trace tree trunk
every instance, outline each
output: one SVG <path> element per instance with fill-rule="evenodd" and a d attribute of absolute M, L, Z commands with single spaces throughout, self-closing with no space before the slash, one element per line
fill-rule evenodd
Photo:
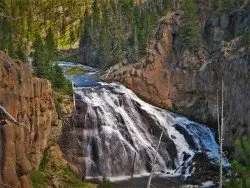
<path fill-rule="evenodd" d="M 131 188 L 132 188 L 133 175 L 134 173 L 135 161 L 137 153 L 135 151 L 135 153 L 132 166 L 131 173 Z"/>
<path fill-rule="evenodd" d="M 219 187 L 222 188 L 223 184 L 223 170 L 222 157 L 223 153 L 222 155 L 223 149 L 223 137 L 224 121 L 224 86 L 223 77 L 222 79 L 222 97 L 221 101 L 222 99 L 221 104 L 221 121 L 220 136 L 220 176 Z"/>
<path fill-rule="evenodd" d="M 150 176 L 147 184 L 147 188 L 150 188 L 152 178 L 154 171 L 154 167 L 157 157 L 158 151 L 161 141 L 163 134 L 163 129 L 162 132 L 160 136 L 160 138 L 158 144 L 156 148 L 155 156 L 152 164 L 152 168 Z"/>

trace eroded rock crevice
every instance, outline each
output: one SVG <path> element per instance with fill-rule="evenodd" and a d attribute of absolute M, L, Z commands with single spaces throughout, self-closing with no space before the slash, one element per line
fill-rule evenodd
<path fill-rule="evenodd" d="M 1 184 L 5 184 L 14 187 L 22 187 L 28 188 L 33 186 L 27 175 L 32 171 L 38 169 L 45 149 L 48 145 L 50 139 L 52 127 L 53 125 L 58 123 L 58 117 L 54 101 L 54 97 L 50 82 L 44 79 L 36 78 L 32 76 L 32 71 L 29 65 L 21 62 L 15 62 L 2 52 L 0 52 L 0 103 L 3 107 L 19 124 L 14 123 L 8 119 L 5 114 L 1 113 L 1 138 L 1 151 L 0 180 Z"/>

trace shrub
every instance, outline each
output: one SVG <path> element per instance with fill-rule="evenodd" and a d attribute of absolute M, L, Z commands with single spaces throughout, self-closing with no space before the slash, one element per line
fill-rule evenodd
<path fill-rule="evenodd" d="M 226 182 L 226 187 L 233 188 L 245 188 L 250 187 L 250 138 L 243 138 L 241 139 L 236 141 L 235 145 L 236 149 L 236 150 L 240 155 L 241 159 L 240 163 L 239 161 L 234 161 L 230 164 L 232 164 L 232 175 L 230 180 L 227 184 Z"/>

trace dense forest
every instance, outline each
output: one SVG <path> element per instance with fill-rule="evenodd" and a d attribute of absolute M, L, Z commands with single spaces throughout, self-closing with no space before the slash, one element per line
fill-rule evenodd
<path fill-rule="evenodd" d="M 157 29 L 161 20 L 166 18 L 169 12 L 178 12 L 181 16 L 181 23 L 178 28 L 178 32 L 174 33 L 172 37 L 176 40 L 173 46 L 173 51 L 176 53 L 184 49 L 188 49 L 188 53 L 198 58 L 202 48 L 214 46 L 209 46 L 208 40 L 202 31 L 203 25 L 207 19 L 212 18 L 219 17 L 232 12 L 239 12 L 245 9 L 249 11 L 249 0 L 0 0 L 0 51 L 2 51 L 19 63 L 28 64 L 32 67 L 32 73 L 37 77 L 46 79 L 50 81 L 54 91 L 58 93 L 73 96 L 73 92 L 72 83 L 66 79 L 62 68 L 58 65 L 58 61 L 64 58 L 59 55 L 61 51 L 75 49 L 76 53 L 71 54 L 78 63 L 100 68 L 103 72 L 114 65 L 125 61 L 129 64 L 133 64 L 148 55 L 151 42 L 160 40 L 157 36 Z M 237 160 L 231 161 L 232 174 L 223 180 L 225 186 L 235 188 L 235 187 L 246 188 L 250 186 L 250 141 L 248 137 L 244 137 L 234 141 L 236 146 L 232 146 L 237 154 Z M 229 42 L 239 36 L 241 43 L 238 45 L 241 46 L 244 52 L 248 50 L 250 45 L 250 31 L 238 32 L 231 31 L 230 25 L 228 33 L 224 33 L 220 40 L 224 42 Z M 107 183 L 109 188 L 110 183 L 104 176 L 104 184 Z M 244 58 L 249 56 L 244 53 Z M 196 93 L 193 90 L 188 93 Z M 74 123 L 74 119 L 68 122 Z M 199 96 L 203 96 L 198 92 Z"/>
<path fill-rule="evenodd" d="M 0 40 L 1 44 L 0 49 L 7 51 L 10 56 L 26 61 L 30 52 L 34 50 L 32 43 L 38 36 L 43 37 L 52 32 L 54 36 L 55 48 L 60 49 L 74 47 L 81 37 L 80 41 L 86 50 L 82 50 L 88 60 L 94 57 L 88 57 L 88 51 L 97 51 L 97 59 L 103 59 L 100 63 L 106 65 L 121 61 L 125 57 L 133 59 L 139 55 L 145 54 L 148 43 L 159 18 L 161 18 L 167 11 L 180 9 L 184 11 L 183 21 L 185 20 L 180 32 L 181 39 L 180 43 L 194 48 L 199 45 L 199 18 L 204 14 L 212 15 L 221 14 L 234 8 L 239 8 L 244 4 L 245 0 L 231 0 L 233 1 L 221 0 L 209 1 L 208 4 L 211 10 L 210 12 L 200 12 L 193 1 L 155 0 L 150 1 L 128 0 L 121 0 L 117 1 L 109 0 L 98 1 L 94 0 L 75 1 L 63 0 L 44 1 L 36 0 L 31 2 L 30 0 L 1 0 L 0 5 L 0 19 L 1 27 Z M 202 4 L 203 0 L 197 3 Z"/>
<path fill-rule="evenodd" d="M 84 13 L 90 6 L 88 1 L 68 0 L 43 1 L 39 0 L 32 1 L 28 0 L 0 0 L 0 49 L 6 51 L 12 57 L 23 61 L 24 62 L 28 62 L 28 56 L 33 58 L 32 66 L 33 65 L 35 74 L 40 77 L 46 78 L 52 81 L 52 84 L 55 89 L 64 93 L 70 93 L 70 85 L 63 76 L 62 71 L 58 65 L 53 63 L 57 59 L 56 54 L 57 50 L 72 45 L 77 42 L 81 32 L 80 23 L 83 17 Z"/>
<path fill-rule="evenodd" d="M 235 8 L 239 8 L 244 4 L 245 0 L 226 1 L 228 0 L 204 1 L 197 1 L 198 5 L 192 0 L 180 1 L 166 0 L 140 1 L 140 2 L 128 0 L 111 1 L 93 1 L 91 5 L 91 11 L 85 13 L 82 25 L 84 29 L 81 37 L 80 46 L 80 54 L 81 62 L 85 62 L 90 65 L 100 67 L 108 67 L 126 58 L 130 62 L 139 57 L 147 54 L 147 48 L 155 28 L 159 19 L 165 15 L 167 11 L 180 10 L 184 10 L 183 21 L 179 34 L 180 40 L 178 46 L 181 47 L 185 46 L 194 50 L 200 46 L 201 39 L 200 28 L 201 22 L 199 21 L 207 17 L 217 15 L 221 15 Z M 204 3 L 209 7 L 207 10 L 203 11 L 198 7 Z"/>

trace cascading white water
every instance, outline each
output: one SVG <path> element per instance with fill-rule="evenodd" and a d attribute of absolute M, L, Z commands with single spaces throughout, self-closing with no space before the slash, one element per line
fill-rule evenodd
<path fill-rule="evenodd" d="M 109 84 L 102 83 L 98 86 L 92 87 L 75 87 L 76 99 L 78 100 L 77 105 L 84 105 L 86 110 L 85 116 L 80 123 L 83 128 L 82 138 L 83 144 L 83 153 L 85 161 L 85 172 L 86 176 L 93 177 L 106 175 L 107 176 L 119 176 L 130 175 L 133 158 L 136 152 L 135 174 L 142 174 L 151 171 L 151 164 L 156 153 L 155 149 L 162 130 L 164 131 L 162 142 L 158 151 L 156 163 L 154 169 L 157 172 L 165 173 L 168 172 L 183 173 L 181 166 L 185 168 L 185 175 L 188 176 L 192 170 L 187 166 L 197 152 L 206 152 L 207 156 L 215 163 L 218 162 L 219 155 L 218 150 L 218 146 L 215 141 L 213 132 L 208 128 L 202 124 L 198 124 L 187 119 L 174 114 L 166 110 L 155 107 L 139 99 L 132 91 L 121 85 L 113 83 Z"/>

